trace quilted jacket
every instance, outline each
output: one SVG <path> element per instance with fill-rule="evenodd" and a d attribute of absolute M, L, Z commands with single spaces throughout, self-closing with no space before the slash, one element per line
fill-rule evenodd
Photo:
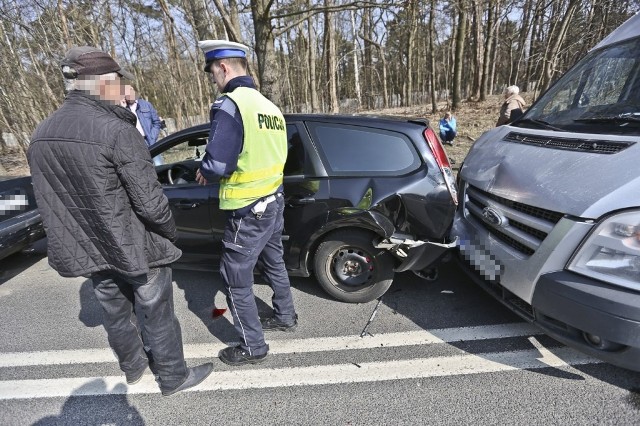
<path fill-rule="evenodd" d="M 61 107 L 39 125 L 32 136 L 28 154 L 36 199 L 48 239 L 48 262 L 60 275 L 68 277 L 87 276 L 99 271 L 115 271 L 128 276 L 140 275 L 148 272 L 150 267 L 170 264 L 181 256 L 181 251 L 171 243 L 176 237 L 176 228 L 167 200 L 159 183 L 147 146 L 135 126 L 135 115 L 124 108 L 106 103 L 78 91 L 71 91 Z"/>

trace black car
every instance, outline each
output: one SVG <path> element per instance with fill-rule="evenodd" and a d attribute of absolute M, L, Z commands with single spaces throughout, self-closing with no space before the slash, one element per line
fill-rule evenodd
<path fill-rule="evenodd" d="M 46 236 L 36 204 L 30 177 L 6 177 L 0 176 L 0 260 L 27 247 L 32 243 Z"/>
<path fill-rule="evenodd" d="M 456 242 L 447 240 L 457 202 L 455 183 L 445 151 L 427 121 L 357 116 L 286 114 L 289 151 L 284 171 L 285 225 L 283 236 L 285 264 L 291 276 L 309 276 L 313 272 L 323 289 L 335 298 L 347 302 L 368 302 L 384 294 L 391 284 L 395 273 L 410 270 L 422 275 Z M 225 215 L 219 208 L 219 183 L 213 182 L 203 186 L 196 183 L 195 176 L 208 139 L 209 125 L 200 125 L 170 135 L 151 147 L 151 156 L 161 155 L 164 164 L 157 167 L 158 176 L 170 203 L 179 232 L 178 246 L 185 252 L 179 263 L 198 269 L 217 269 L 221 252 Z"/>

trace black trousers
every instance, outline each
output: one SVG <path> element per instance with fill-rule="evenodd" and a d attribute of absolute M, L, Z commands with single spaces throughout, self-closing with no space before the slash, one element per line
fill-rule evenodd
<path fill-rule="evenodd" d="M 278 194 L 275 200 L 268 205 L 263 215 L 259 218 L 250 212 L 243 216 L 230 215 L 227 220 L 223 240 L 224 248 L 221 261 L 221 274 L 225 287 L 228 305 L 234 321 L 234 326 L 241 341 L 241 347 L 253 355 L 261 355 L 268 352 L 268 346 L 265 342 L 264 336 L 252 287 L 254 283 L 253 275 L 255 266 L 273 290 L 272 303 L 275 317 L 280 321 L 293 322 L 296 317 L 289 279 L 283 258 L 282 234 L 284 226 L 284 200 L 282 194 Z"/>
<path fill-rule="evenodd" d="M 103 309 L 103 321 L 110 345 L 116 354 L 121 368 L 126 373 L 134 373 L 143 369 L 148 363 L 141 334 L 144 338 L 144 344 L 149 347 L 153 356 L 153 368 L 162 389 L 174 389 L 186 380 L 188 373 L 184 357 L 180 325 L 174 313 L 172 279 L 172 272 L 170 267 L 151 268 L 148 274 L 134 277 L 128 277 L 112 272 L 102 272 L 92 275 L 92 279 L 95 293 Z M 143 315 L 143 330 L 139 329 L 136 312 Z"/>

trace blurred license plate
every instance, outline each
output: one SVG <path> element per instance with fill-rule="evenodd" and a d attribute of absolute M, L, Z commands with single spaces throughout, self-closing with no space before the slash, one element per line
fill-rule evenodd
<path fill-rule="evenodd" d="M 474 267 L 486 280 L 494 282 L 499 282 L 501 270 L 501 265 L 489 251 L 480 244 L 474 243 L 468 240 L 460 242 L 460 251 L 466 261 Z"/>

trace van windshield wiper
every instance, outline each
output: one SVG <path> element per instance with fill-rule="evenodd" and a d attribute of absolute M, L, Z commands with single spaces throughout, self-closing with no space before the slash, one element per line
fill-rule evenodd
<path fill-rule="evenodd" d="M 559 131 L 566 131 L 566 130 L 556 127 L 545 121 L 540 119 L 524 118 L 526 119 L 521 119 L 514 123 L 515 124 L 522 124 L 520 123 L 529 124 L 533 124 L 537 125 L 542 128 L 547 129 L 549 129 Z"/>
<path fill-rule="evenodd" d="M 598 116 L 583 118 L 575 119 L 574 122 L 580 122 L 611 123 L 619 123 L 640 122 L 640 113 L 624 113 L 620 114 L 611 116 Z"/>

